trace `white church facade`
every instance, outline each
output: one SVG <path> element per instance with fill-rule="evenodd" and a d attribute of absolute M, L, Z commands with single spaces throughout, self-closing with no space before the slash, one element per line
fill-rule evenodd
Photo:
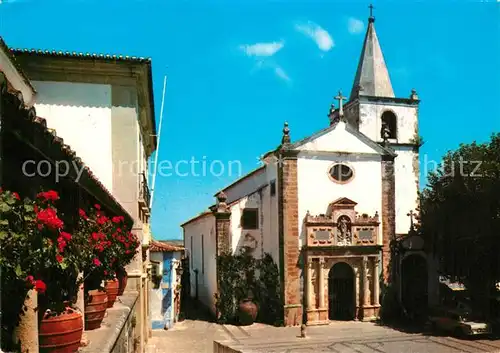
<path fill-rule="evenodd" d="M 190 256 L 191 293 L 214 311 L 217 287 L 216 255 L 225 251 L 238 252 L 241 247 L 249 247 L 256 258 L 262 257 L 264 253 L 270 253 L 279 267 L 284 301 L 284 321 L 286 325 L 301 324 L 304 316 L 308 324 L 320 324 L 339 319 L 370 320 L 379 316 L 381 283 L 387 282 L 389 274 L 390 242 L 397 237 L 407 235 L 411 221 L 409 212 L 417 209 L 419 180 L 418 98 L 414 90 L 408 98 L 395 97 L 385 62 L 375 30 L 374 18 L 370 17 L 352 90 L 348 102 L 339 91 L 338 107 L 332 106 L 329 113 L 330 125 L 309 137 L 295 142 L 291 141 L 290 130 L 285 122 L 281 145 L 263 156 L 264 165 L 215 194 L 217 203 L 205 212 L 182 224 L 185 248 Z"/>

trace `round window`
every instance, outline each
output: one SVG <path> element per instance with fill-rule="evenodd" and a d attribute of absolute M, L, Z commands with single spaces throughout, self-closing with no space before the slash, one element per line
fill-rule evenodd
<path fill-rule="evenodd" d="M 330 177 L 335 181 L 341 183 L 345 183 L 349 181 L 353 178 L 354 174 L 352 169 L 348 166 L 344 164 L 336 164 L 331 167 L 331 168 L 329 172 Z"/>

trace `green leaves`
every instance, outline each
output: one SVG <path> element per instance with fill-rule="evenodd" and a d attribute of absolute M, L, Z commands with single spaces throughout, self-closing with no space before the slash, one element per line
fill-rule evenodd
<path fill-rule="evenodd" d="M 23 271 L 20 264 L 17 264 L 15 268 L 15 274 L 19 277 L 21 277 L 23 273 Z"/>
<path fill-rule="evenodd" d="M 11 205 L 10 207 L 9 203 L 5 202 L 0 202 L 0 213 L 7 213 L 11 211 Z"/>
<path fill-rule="evenodd" d="M 452 279 L 468 282 L 471 287 L 484 287 L 484 283 L 500 281 L 500 261 L 498 255 L 500 248 L 500 134 L 493 134 L 490 142 L 482 143 L 461 144 L 458 150 L 448 152 L 443 159 L 443 164 L 437 172 L 429 174 L 429 186 L 422 192 L 420 212 L 422 234 L 435 253 L 441 260 L 441 271 Z"/>

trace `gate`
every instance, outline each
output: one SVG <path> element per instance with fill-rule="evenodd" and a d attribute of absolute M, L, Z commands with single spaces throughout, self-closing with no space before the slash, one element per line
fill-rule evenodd
<path fill-rule="evenodd" d="M 328 288 L 329 300 L 329 320 L 353 320 L 355 316 L 355 291 L 354 286 L 355 286 L 353 269 L 347 263 L 341 262 L 334 265 L 329 272 Z"/>
<path fill-rule="evenodd" d="M 424 319 L 426 315 L 428 299 L 428 284 L 427 261 L 422 255 L 413 254 L 403 258 L 401 266 L 401 278 L 402 282 L 401 289 L 402 303 L 408 315 L 415 320 Z"/>

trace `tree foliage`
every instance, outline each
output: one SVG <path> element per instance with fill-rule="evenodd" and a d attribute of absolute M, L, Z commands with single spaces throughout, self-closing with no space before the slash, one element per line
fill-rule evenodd
<path fill-rule="evenodd" d="M 489 292 L 495 283 L 500 282 L 500 133 L 492 134 L 491 141 L 484 143 L 461 144 L 457 151 L 447 152 L 439 169 L 428 174 L 428 185 L 421 194 L 420 217 L 421 231 L 429 248 L 439 261 L 440 273 L 455 281 L 460 281 L 473 291 L 485 294 Z"/>

